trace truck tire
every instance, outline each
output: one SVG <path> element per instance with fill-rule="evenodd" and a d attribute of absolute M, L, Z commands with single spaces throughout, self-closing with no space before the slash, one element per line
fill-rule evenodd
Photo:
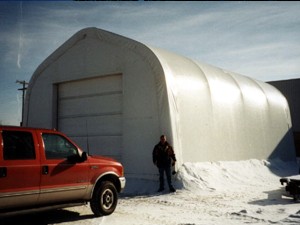
<path fill-rule="evenodd" d="M 91 209 L 95 216 L 99 217 L 100 216 L 111 215 L 109 214 L 113 213 L 117 205 L 118 199 L 118 194 L 116 189 L 113 183 L 108 181 L 104 181 L 95 187 L 92 198 L 90 203 Z"/>

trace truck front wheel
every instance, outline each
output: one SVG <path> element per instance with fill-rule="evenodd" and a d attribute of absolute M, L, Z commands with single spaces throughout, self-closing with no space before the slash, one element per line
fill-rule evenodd
<path fill-rule="evenodd" d="M 113 183 L 108 181 L 105 181 L 100 183 L 100 184 L 96 186 L 90 203 L 92 212 L 93 212 L 95 216 L 104 216 L 113 213 L 117 205 L 118 200 L 118 196 L 117 191 Z"/>

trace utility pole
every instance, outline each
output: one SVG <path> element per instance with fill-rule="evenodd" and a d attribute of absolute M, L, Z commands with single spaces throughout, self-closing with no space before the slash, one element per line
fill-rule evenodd
<path fill-rule="evenodd" d="M 24 111 L 25 97 L 25 92 L 27 89 L 28 82 L 24 81 L 26 80 L 22 81 L 16 80 L 16 83 L 22 84 L 22 88 L 18 89 L 18 90 L 22 91 L 22 115 L 20 125 L 21 127 L 23 124 Z"/>

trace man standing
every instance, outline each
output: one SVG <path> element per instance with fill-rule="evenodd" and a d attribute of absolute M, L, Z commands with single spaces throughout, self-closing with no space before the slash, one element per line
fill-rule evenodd
<path fill-rule="evenodd" d="M 164 173 L 166 173 L 167 180 L 169 188 L 171 192 L 175 192 L 176 191 L 173 186 L 172 184 L 171 177 L 171 168 L 174 164 L 175 166 L 176 159 L 175 154 L 171 145 L 167 142 L 166 137 L 165 135 L 161 135 L 160 140 L 160 142 L 154 147 L 152 155 L 153 159 L 153 163 L 158 167 L 159 173 L 159 178 L 160 186 L 158 190 L 158 192 L 160 192 L 164 190 Z"/>

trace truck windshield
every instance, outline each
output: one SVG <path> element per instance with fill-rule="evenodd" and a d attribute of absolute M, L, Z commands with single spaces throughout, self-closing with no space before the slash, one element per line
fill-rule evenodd
<path fill-rule="evenodd" d="M 64 137 L 56 134 L 44 133 L 43 132 L 42 136 L 44 144 L 46 159 L 66 159 L 73 156 L 78 155 L 78 151 L 76 147 Z"/>

